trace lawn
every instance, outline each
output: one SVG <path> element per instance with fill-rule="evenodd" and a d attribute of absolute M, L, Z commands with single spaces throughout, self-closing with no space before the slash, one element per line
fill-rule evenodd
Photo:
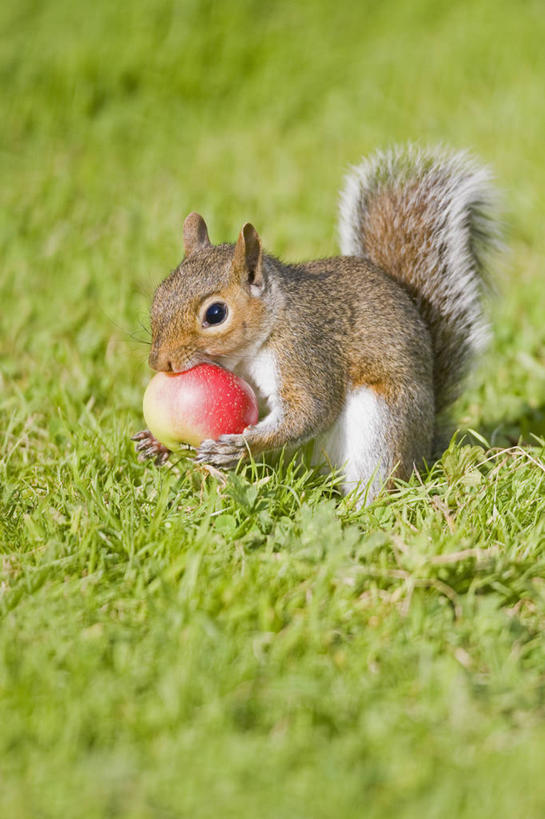
<path fill-rule="evenodd" d="M 428 819 L 539 819 L 545 814 L 545 268 L 543 135 L 545 131 L 545 11 L 540 0 L 385 0 L 381 2 L 136 0 L 80 2 L 10 0 L 0 8 L 1 133 L 0 147 L 0 816 L 12 819 L 176 819 L 180 817 Z M 368 151 L 408 139 L 469 148 L 492 167 L 503 195 L 507 248 L 496 270 L 492 346 L 456 409 L 458 432 L 440 463 L 360 512 L 335 490 L 335 481 L 290 461 L 242 468 L 222 485 L 181 460 L 165 470 L 137 462 L 129 436 L 142 427 L 141 400 L 147 381 L 148 310 L 154 287 L 181 259 L 181 222 L 190 209 L 204 213 L 213 241 L 232 241 L 245 220 L 253 221 L 270 251 L 292 261 L 335 253 L 337 192 L 346 169 Z"/>

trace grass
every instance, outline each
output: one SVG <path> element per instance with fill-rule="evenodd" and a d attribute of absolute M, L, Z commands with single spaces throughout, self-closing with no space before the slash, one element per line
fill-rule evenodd
<path fill-rule="evenodd" d="M 132 2 L 80 4 L 23 0 L 0 8 L 2 92 L 0 266 L 0 815 L 8 817 L 310 817 L 542 817 L 545 809 L 545 443 L 544 205 L 543 98 L 545 20 L 540 2 L 399 0 L 381 3 L 288 2 Z M 233 240 L 245 219 L 253 220 L 270 250 L 292 260 L 334 253 L 336 193 L 347 165 L 375 147 L 408 139 L 470 148 L 493 166 L 505 198 L 510 252 L 496 276 L 500 297 L 493 309 L 494 339 L 486 360 L 456 410 L 462 430 L 430 472 L 360 512 L 335 493 L 334 482 L 293 463 L 242 469 L 222 486 L 181 462 L 165 471 L 137 462 L 128 436 L 141 426 L 141 398 L 147 379 L 147 313 L 153 288 L 181 256 L 181 219 L 194 208 L 206 215 L 213 241 Z"/>

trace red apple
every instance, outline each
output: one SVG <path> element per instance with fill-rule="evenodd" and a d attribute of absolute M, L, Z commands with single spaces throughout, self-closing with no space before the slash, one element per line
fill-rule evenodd
<path fill-rule="evenodd" d="M 181 373 L 158 372 L 151 380 L 144 394 L 143 411 L 147 426 L 158 441 L 170 449 L 177 449 L 182 442 L 197 447 L 204 439 L 217 439 L 221 434 L 240 433 L 247 427 L 256 423 L 258 419 L 258 409 L 255 394 L 246 382 L 231 372 L 213 364 L 201 364 Z"/>

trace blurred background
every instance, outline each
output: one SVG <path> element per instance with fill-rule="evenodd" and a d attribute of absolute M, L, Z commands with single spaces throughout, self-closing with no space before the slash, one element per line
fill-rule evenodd
<path fill-rule="evenodd" d="M 530 357 L 543 375 L 543 334 L 540 329 L 544 251 L 542 224 L 545 181 L 543 161 L 545 54 L 545 10 L 541 0 L 395 0 L 353 3 L 328 0 L 207 2 L 203 0 L 122 0 L 116 3 L 21 0 L 2 4 L 0 58 L 2 97 L 0 225 L 3 372 L 15 377 L 53 354 L 74 370 L 74 355 L 99 362 L 106 356 L 114 371 L 129 367 L 127 385 L 145 363 L 145 351 L 131 341 L 145 322 L 153 287 L 181 258 L 181 220 L 193 208 L 205 214 L 213 241 L 233 240 L 243 221 L 253 220 L 270 251 L 293 260 L 336 253 L 336 196 L 347 166 L 377 147 L 409 139 L 469 148 L 492 166 L 504 195 L 512 251 L 507 281 L 499 280 L 512 301 L 498 323 L 502 355 L 498 360 L 502 391 L 529 393 L 534 403 L 541 400 L 520 372 L 513 382 L 513 371 L 530 365 L 507 360 L 515 332 L 519 351 Z M 78 376 L 83 394 L 90 391 L 92 376 L 85 366 Z M 520 404 L 506 398 L 504 413 L 521 416 Z M 468 420 L 478 423 L 481 410 L 469 410 Z"/>
<path fill-rule="evenodd" d="M 148 305 L 155 285 L 181 258 L 181 224 L 190 209 L 204 213 L 213 241 L 233 240 L 244 220 L 253 220 L 270 251 L 293 260 L 336 253 L 336 196 L 347 166 L 377 147 L 409 139 L 469 148 L 493 168 L 504 197 L 511 254 L 496 280 L 506 297 L 499 307 L 493 376 L 464 410 L 467 422 L 493 429 L 499 416 L 544 430 L 542 417 L 544 361 L 542 324 L 544 241 L 541 221 L 545 184 L 543 161 L 545 54 L 545 9 L 541 0 L 395 0 L 353 3 L 328 0 L 207 2 L 203 0 L 122 0 L 116 3 L 21 0 L 2 4 L 0 54 L 2 84 L 0 270 L 3 374 L 24 381 L 54 357 L 82 399 L 109 400 L 112 384 L 121 381 L 120 404 L 136 410 L 145 374 L 146 349 L 133 338 L 145 340 Z"/>

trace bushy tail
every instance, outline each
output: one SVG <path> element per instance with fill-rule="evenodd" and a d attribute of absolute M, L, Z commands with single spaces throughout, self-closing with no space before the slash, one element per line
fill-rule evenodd
<path fill-rule="evenodd" d="M 484 345 L 488 336 L 488 326 L 484 316 L 482 304 L 485 285 L 485 267 L 489 253 L 499 242 L 498 224 L 495 218 L 495 196 L 489 172 L 477 164 L 464 152 L 453 153 L 442 148 L 427 150 L 410 145 L 378 153 L 362 161 L 346 178 L 340 205 L 340 230 L 341 252 L 346 255 L 364 256 L 405 284 L 415 300 L 430 329 L 435 356 L 434 380 L 437 413 L 448 406 L 457 396 L 460 383 L 468 371 L 475 355 Z"/>

